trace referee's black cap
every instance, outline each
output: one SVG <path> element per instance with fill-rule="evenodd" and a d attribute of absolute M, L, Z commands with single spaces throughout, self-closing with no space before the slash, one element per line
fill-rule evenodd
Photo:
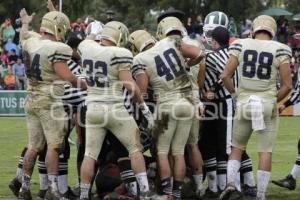
<path fill-rule="evenodd" d="M 226 28 L 219 26 L 215 28 L 212 32 L 212 39 L 216 40 L 218 42 L 220 46 L 228 46 L 229 44 L 230 35 L 229 31 Z"/>
<path fill-rule="evenodd" d="M 72 48 L 77 48 L 81 41 L 83 41 L 84 37 L 82 33 L 80 31 L 77 31 L 73 32 L 69 32 L 66 38 L 66 44 L 70 46 Z"/>

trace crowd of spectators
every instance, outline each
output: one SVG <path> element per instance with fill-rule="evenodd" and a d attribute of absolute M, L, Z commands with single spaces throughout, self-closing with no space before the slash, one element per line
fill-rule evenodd
<path fill-rule="evenodd" d="M 187 32 L 187 33 L 190 37 L 194 39 L 195 38 L 197 38 L 201 36 L 203 32 L 203 19 L 201 14 L 199 14 L 199 16 L 198 14 L 196 18 L 194 21 L 192 17 L 188 17 L 185 25 Z"/>
<path fill-rule="evenodd" d="M 18 28 L 13 28 L 13 24 L 11 19 L 7 19 L 0 25 L 0 90 L 22 90 L 26 89 L 25 70 L 24 64 L 22 63 L 22 59 L 19 48 L 17 44 L 18 40 Z"/>

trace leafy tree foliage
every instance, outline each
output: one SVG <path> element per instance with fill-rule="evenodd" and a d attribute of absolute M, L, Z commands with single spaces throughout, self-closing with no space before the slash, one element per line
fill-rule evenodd
<path fill-rule="evenodd" d="M 186 15 L 194 17 L 199 14 L 205 15 L 212 11 L 217 10 L 223 11 L 230 16 L 234 17 L 236 22 L 244 21 L 247 18 L 253 18 L 261 11 L 266 8 L 261 4 L 262 0 L 245 0 L 243 1 L 231 0 L 155 0 L 63 0 L 63 11 L 70 17 L 71 21 L 75 21 L 78 17 L 83 18 L 91 16 L 105 23 L 107 20 L 106 12 L 109 10 L 113 10 L 115 14 L 115 19 L 124 22 L 132 30 L 143 28 L 145 28 L 151 31 L 155 31 L 156 23 L 156 18 L 160 11 L 168 9 L 170 7 L 184 11 Z M 46 5 L 46 0 L 6 0 L 0 2 L 0 22 L 9 17 L 13 19 L 18 18 L 18 14 L 21 8 L 25 7 L 30 12 L 36 12 L 36 16 L 34 22 L 35 27 L 37 27 L 43 15 L 47 12 Z M 299 0 L 269 0 L 269 6 L 276 5 L 276 1 L 282 1 L 287 5 L 287 9 L 295 14 L 300 11 L 300 7 Z M 53 0 L 56 5 L 58 5 L 59 0 Z M 156 16 L 152 14 L 156 12 Z"/>

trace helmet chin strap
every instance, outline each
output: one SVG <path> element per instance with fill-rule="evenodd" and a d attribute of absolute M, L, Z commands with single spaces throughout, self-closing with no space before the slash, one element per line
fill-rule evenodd
<path fill-rule="evenodd" d="M 58 34 L 57 26 L 55 25 L 54 24 L 55 33 L 55 37 L 57 41 L 59 41 Z"/>
<path fill-rule="evenodd" d="M 117 46 L 120 47 L 120 45 L 122 37 L 122 32 L 120 30 L 119 38 L 117 42 Z"/>

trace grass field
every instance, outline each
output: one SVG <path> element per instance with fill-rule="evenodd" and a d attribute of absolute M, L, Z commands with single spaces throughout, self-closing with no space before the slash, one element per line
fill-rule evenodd
<path fill-rule="evenodd" d="M 16 166 L 18 161 L 18 157 L 21 151 L 26 144 L 27 136 L 25 118 L 0 118 L 0 192 L 0 199 L 14 199 L 10 191 L 7 186 L 9 182 L 15 175 Z M 287 175 L 293 166 L 297 153 L 296 145 L 300 136 L 300 117 L 285 117 L 281 118 L 279 134 L 278 135 L 277 144 L 274 153 L 272 174 L 271 179 L 276 179 L 281 178 Z M 300 200 L 300 185 L 296 190 L 291 192 L 277 187 L 270 183 L 268 190 L 268 200 Z M 69 185 L 73 187 L 76 183 L 77 179 L 75 168 L 76 150 L 74 146 L 72 148 L 71 158 L 69 162 L 69 169 L 70 173 L 69 178 Z M 257 162 L 257 156 L 254 147 L 255 138 L 250 141 L 248 152 L 253 159 L 255 168 L 256 170 Z M 35 171 L 32 180 L 32 193 L 35 194 L 38 192 L 38 177 L 35 169 Z M 298 178 L 298 184 L 300 184 L 300 180 Z"/>

